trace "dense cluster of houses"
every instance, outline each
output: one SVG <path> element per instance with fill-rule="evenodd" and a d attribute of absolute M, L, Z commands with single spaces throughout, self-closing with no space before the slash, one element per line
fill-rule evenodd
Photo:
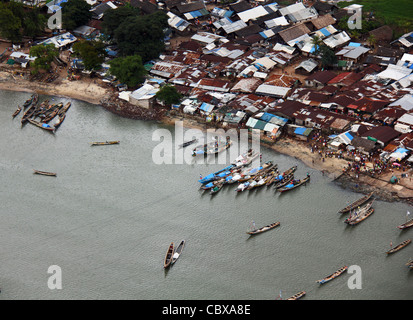
<path fill-rule="evenodd" d="M 173 84 L 184 97 L 180 104 L 171 107 L 185 114 L 199 117 L 204 121 L 213 121 L 227 127 L 235 126 L 261 130 L 263 135 L 275 140 L 283 131 L 306 141 L 316 132 L 322 132 L 330 138 L 329 143 L 330 148 L 355 148 L 369 155 L 379 150 L 383 157 L 396 161 L 413 161 L 413 31 L 393 41 L 393 30 L 386 25 L 369 32 L 374 36 L 376 43 L 370 46 L 353 40 L 346 31 L 338 29 L 338 20 L 352 14 L 359 4 L 340 9 L 331 1 L 302 1 L 286 6 L 280 6 L 277 2 L 260 0 L 253 1 L 241 0 L 227 4 L 217 1 L 154 0 L 150 1 L 131 0 L 130 4 L 141 9 L 142 14 L 149 14 L 162 9 L 168 14 L 169 29 L 165 40 L 182 39 L 177 45 L 169 49 L 156 60 L 146 63 L 148 74 L 145 84 L 137 90 L 120 92 L 118 97 L 140 107 L 151 108 L 155 101 L 155 93 L 166 83 Z M 59 35 L 45 41 L 59 46 L 65 46 L 76 37 L 92 38 L 98 33 L 100 22 L 105 12 L 122 4 L 109 1 L 93 4 L 93 18 L 88 25 L 80 27 L 71 34 Z M 322 69 L 317 51 L 315 38 L 334 51 L 338 62 L 327 70 Z"/>
<path fill-rule="evenodd" d="M 173 84 L 184 96 L 181 103 L 172 107 L 186 114 L 193 114 L 206 121 L 214 121 L 228 127 L 235 126 L 261 130 L 263 135 L 275 139 L 284 132 L 307 141 L 318 131 L 329 137 L 328 147 L 335 149 L 355 149 L 367 155 L 380 151 L 382 158 L 392 161 L 413 163 L 413 61 L 412 57 L 413 32 L 391 42 L 393 30 L 386 25 L 371 31 L 378 43 L 374 48 L 364 43 L 354 42 L 346 32 L 338 29 L 337 20 L 351 12 L 352 7 L 340 9 L 333 4 L 318 1 L 309 6 L 301 2 L 283 7 L 274 2 L 241 0 L 227 5 L 207 5 L 202 1 L 183 2 L 172 0 L 164 0 L 161 7 L 168 12 L 169 24 L 175 35 L 182 36 L 184 40 L 175 48 L 167 52 L 151 65 L 145 91 L 141 89 L 130 93 L 131 97 L 138 96 L 139 101 L 133 98 L 131 102 L 148 108 L 156 92 L 163 83 Z M 320 68 L 320 58 L 315 52 L 314 35 L 334 51 L 338 62 L 328 70 Z"/>

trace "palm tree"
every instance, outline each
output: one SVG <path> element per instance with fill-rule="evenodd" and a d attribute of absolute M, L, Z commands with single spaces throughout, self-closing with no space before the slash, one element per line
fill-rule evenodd
<path fill-rule="evenodd" d="M 371 33 L 367 39 L 368 44 L 373 47 L 375 47 L 377 42 L 377 41 L 376 37 L 372 34 Z"/>
<path fill-rule="evenodd" d="M 315 35 L 312 39 L 311 42 L 314 46 L 315 50 L 314 53 L 317 54 L 320 52 L 321 48 L 322 45 L 324 44 L 322 40 L 319 36 Z"/>

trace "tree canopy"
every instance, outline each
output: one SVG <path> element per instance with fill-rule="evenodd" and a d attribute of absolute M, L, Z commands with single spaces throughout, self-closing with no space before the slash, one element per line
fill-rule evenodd
<path fill-rule="evenodd" d="M 22 23 L 20 18 L 14 14 L 9 5 L 7 4 L 0 3 L 0 32 L 1 36 L 8 39 L 13 42 L 21 41 L 22 36 L 21 31 Z"/>
<path fill-rule="evenodd" d="M 138 55 L 131 56 L 123 57 L 116 58 L 109 62 L 110 67 L 109 69 L 109 73 L 114 76 L 122 83 L 126 84 L 130 87 L 134 87 L 143 82 L 145 78 L 147 72 L 142 63 L 142 58 Z"/>
<path fill-rule="evenodd" d="M 164 50 L 164 34 L 163 29 L 168 25 L 167 23 L 168 17 L 164 12 L 160 11 L 149 15 L 141 16 L 130 16 L 125 19 L 114 32 L 114 40 L 118 46 L 121 56 L 136 55 L 140 55 L 143 61 L 147 61 L 158 57 L 160 53 Z"/>
<path fill-rule="evenodd" d="M 32 46 L 30 49 L 30 56 L 35 57 L 37 58 L 31 63 L 31 65 L 34 69 L 34 73 L 37 73 L 40 69 L 45 70 L 47 71 L 51 69 L 51 62 L 55 59 L 53 58 L 58 57 L 59 54 L 58 49 L 52 44 L 43 45 L 45 44 L 38 44 L 40 45 Z"/>
<path fill-rule="evenodd" d="M 90 41 L 84 40 L 86 41 L 81 41 L 74 44 L 73 48 L 75 55 L 80 57 L 86 70 L 97 70 L 101 68 L 101 65 L 104 61 L 105 57 L 105 53 L 104 44 L 98 41 Z"/>
<path fill-rule="evenodd" d="M 92 17 L 92 13 L 90 12 L 91 6 L 90 4 L 83 0 L 71 0 L 61 4 L 62 10 L 62 20 L 64 29 L 72 30 L 78 27 L 87 23 Z"/>
<path fill-rule="evenodd" d="M 140 10 L 129 5 L 125 5 L 116 9 L 111 9 L 105 12 L 101 26 L 103 33 L 110 37 L 114 36 L 115 31 L 119 26 L 126 18 L 135 16 L 139 16 Z"/>
<path fill-rule="evenodd" d="M 163 86 L 156 94 L 155 97 L 159 100 L 163 102 L 168 105 L 177 104 L 179 103 L 182 96 L 173 85 L 167 85 Z"/>

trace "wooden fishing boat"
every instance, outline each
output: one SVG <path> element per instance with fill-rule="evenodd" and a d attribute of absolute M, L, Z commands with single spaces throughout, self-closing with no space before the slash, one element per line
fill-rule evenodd
<path fill-rule="evenodd" d="M 261 156 L 261 153 L 255 152 L 254 150 L 250 149 L 246 152 L 247 153 L 242 154 L 235 159 L 231 164 L 232 164 L 236 167 L 239 168 L 247 166 L 252 163 L 252 161 Z"/>
<path fill-rule="evenodd" d="M 169 245 L 164 261 L 164 268 L 165 268 L 169 267 L 172 261 L 172 258 L 174 254 L 174 244 L 173 242 Z"/>
<path fill-rule="evenodd" d="M 306 184 L 310 179 L 310 175 L 308 175 L 308 176 L 301 180 L 292 180 L 290 184 L 288 184 L 284 187 L 278 189 L 278 191 L 282 193 L 285 192 L 292 190 L 299 187 L 300 186 Z"/>
<path fill-rule="evenodd" d="M 58 114 L 59 116 L 66 113 L 70 107 L 71 106 L 71 102 L 67 102 L 64 106 L 64 107 L 59 110 Z"/>
<path fill-rule="evenodd" d="M 271 170 L 265 177 L 265 184 L 267 187 L 272 185 L 278 178 L 279 177 L 278 170 Z"/>
<path fill-rule="evenodd" d="M 27 109 L 24 113 L 22 118 L 21 121 L 22 124 L 26 123 L 30 117 L 34 114 L 35 110 L 35 106 L 33 105 L 28 108 L 30 109 Z"/>
<path fill-rule="evenodd" d="M 241 178 L 237 181 L 240 182 L 244 182 L 249 180 L 258 175 L 261 175 L 270 170 L 273 169 L 275 170 L 277 167 L 277 165 L 273 164 L 272 161 L 268 161 L 261 166 L 256 168 L 249 169 L 242 172 L 241 173 Z"/>
<path fill-rule="evenodd" d="M 225 142 L 217 140 L 194 148 L 192 154 L 193 157 L 200 155 L 206 156 L 210 155 L 217 154 L 229 148 L 232 144 L 228 136 Z"/>
<path fill-rule="evenodd" d="M 250 181 L 247 181 L 240 183 L 235 190 L 235 191 L 240 192 L 247 190 L 247 189 L 249 186 L 251 182 Z"/>
<path fill-rule="evenodd" d="M 348 266 L 345 266 L 339 269 L 334 273 L 320 280 L 316 281 L 317 283 L 322 284 L 323 284 L 330 281 L 339 276 L 343 273 L 348 269 Z"/>
<path fill-rule="evenodd" d="M 210 189 L 210 194 L 212 195 L 218 193 L 222 188 L 224 184 L 224 182 L 221 182 L 217 183 L 214 187 Z"/>
<path fill-rule="evenodd" d="M 56 173 L 43 171 L 33 169 L 35 175 L 36 174 L 50 176 L 57 176 L 57 174 Z"/>
<path fill-rule="evenodd" d="M 400 250 L 412 242 L 411 241 L 409 238 L 408 240 L 406 240 L 401 243 L 395 247 L 386 252 L 387 254 L 391 254 L 396 252 Z"/>
<path fill-rule="evenodd" d="M 174 264 L 180 256 L 185 245 L 185 240 L 182 240 L 176 249 L 172 257 L 171 265 L 172 264 Z"/>
<path fill-rule="evenodd" d="M 273 223 L 263 227 L 249 231 L 246 232 L 247 234 L 252 235 L 258 234 L 272 229 L 280 225 L 280 222 L 276 222 L 274 223 Z"/>
<path fill-rule="evenodd" d="M 363 205 L 352 212 L 350 212 L 350 215 L 344 222 L 351 225 L 354 225 L 362 221 L 372 214 L 371 209 L 374 200 L 372 201 L 367 203 Z"/>
<path fill-rule="evenodd" d="M 406 264 L 412 271 L 413 269 L 413 259 L 410 259 Z"/>
<path fill-rule="evenodd" d="M 66 116 L 66 114 L 64 113 L 60 115 L 60 117 L 59 115 L 57 120 L 54 124 L 54 128 L 56 129 L 61 125 L 64 120 Z"/>
<path fill-rule="evenodd" d="M 60 103 L 52 107 L 51 111 L 46 115 L 43 121 L 46 123 L 50 121 L 57 116 L 60 109 L 63 105 L 64 104 Z"/>
<path fill-rule="evenodd" d="M 277 189 L 279 189 L 290 183 L 294 178 L 294 174 L 292 172 L 290 175 L 286 176 L 283 177 L 283 179 L 277 182 L 275 182 L 274 187 Z"/>
<path fill-rule="evenodd" d="M 198 181 L 203 184 L 223 178 L 224 178 L 231 174 L 233 169 L 234 165 L 230 165 L 226 167 L 208 175 L 204 177 L 201 176 L 201 177 Z"/>
<path fill-rule="evenodd" d="M 374 208 L 370 208 L 364 213 L 358 216 L 347 221 L 347 219 L 345 222 L 350 225 L 355 225 L 363 221 L 372 214 L 373 214 L 375 210 Z"/>
<path fill-rule="evenodd" d="M 31 97 L 24 102 L 23 105 L 24 108 L 29 107 L 32 103 L 35 97 L 35 94 L 32 94 Z"/>
<path fill-rule="evenodd" d="M 219 180 L 213 181 L 203 185 L 201 185 L 200 189 L 203 190 L 209 190 L 220 184 L 223 184 L 225 181 L 225 179 L 221 179 Z"/>
<path fill-rule="evenodd" d="M 372 192 L 368 194 L 354 202 L 346 207 L 337 212 L 342 214 L 347 213 L 355 209 L 361 205 L 365 203 L 370 200 L 373 196 L 373 192 Z"/>
<path fill-rule="evenodd" d="M 413 226 L 413 219 L 412 219 L 408 221 L 407 221 L 404 223 L 398 226 L 396 227 L 400 229 L 405 229 L 409 228 Z"/>
<path fill-rule="evenodd" d="M 294 295 L 287 299 L 288 300 L 297 300 L 301 298 L 305 295 L 306 295 L 306 292 L 304 291 L 300 291 L 300 292 Z"/>
<path fill-rule="evenodd" d="M 44 130 L 54 133 L 55 129 L 55 128 L 45 123 L 43 123 L 30 119 L 28 119 L 29 122 L 34 125 Z"/>
<path fill-rule="evenodd" d="M 14 118 L 21 112 L 22 108 L 20 105 L 12 115 L 13 119 Z"/>
<path fill-rule="evenodd" d="M 107 145 L 111 145 L 118 144 L 121 142 L 119 141 L 106 141 L 104 142 L 92 142 L 91 145 L 92 146 Z"/>
<path fill-rule="evenodd" d="M 184 148 L 196 142 L 198 142 L 198 139 L 195 139 L 185 142 L 184 143 L 179 145 L 179 148 Z"/>

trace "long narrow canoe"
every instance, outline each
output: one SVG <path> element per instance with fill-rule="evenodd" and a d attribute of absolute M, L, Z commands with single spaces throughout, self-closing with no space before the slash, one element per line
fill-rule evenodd
<path fill-rule="evenodd" d="M 373 201 L 367 203 L 363 206 L 360 208 L 358 208 L 355 212 L 351 213 L 349 218 L 347 218 L 344 222 L 350 225 L 354 225 L 364 220 L 374 212 L 374 208 L 373 210 L 372 207 Z"/>
<path fill-rule="evenodd" d="M 34 125 L 40 128 L 50 132 L 54 132 L 55 130 L 55 128 L 45 123 L 43 123 L 30 119 L 28 119 L 29 122 Z"/>
<path fill-rule="evenodd" d="M 176 249 L 172 257 L 171 265 L 172 264 L 174 264 L 180 256 L 185 245 L 185 240 L 182 240 Z"/>
<path fill-rule="evenodd" d="M 273 223 L 263 227 L 250 231 L 246 232 L 248 233 L 246 234 L 253 235 L 267 231 L 272 229 L 280 225 L 280 222 L 277 222 Z"/>
<path fill-rule="evenodd" d="M 316 281 L 317 283 L 322 284 L 323 284 L 330 281 L 339 276 L 343 273 L 348 269 L 348 266 L 345 266 L 339 269 L 334 273 L 320 280 Z"/>
<path fill-rule="evenodd" d="M 12 115 L 13 119 L 15 117 L 21 112 L 22 108 L 20 105 Z"/>
<path fill-rule="evenodd" d="M 413 219 L 410 220 L 403 224 L 398 226 L 397 228 L 402 229 L 404 229 L 409 228 L 413 226 Z"/>
<path fill-rule="evenodd" d="M 359 199 L 354 202 L 346 207 L 340 210 L 338 213 L 347 213 L 355 209 L 361 205 L 365 203 L 372 198 L 373 194 L 373 192 L 370 193 Z"/>
<path fill-rule="evenodd" d="M 180 150 L 182 148 L 184 148 L 196 142 L 198 142 L 198 139 L 195 139 L 185 142 L 184 143 L 179 145 Z"/>
<path fill-rule="evenodd" d="M 57 174 L 56 173 L 43 171 L 32 169 L 34 170 L 34 174 L 44 175 L 49 176 L 57 176 Z"/>
<path fill-rule="evenodd" d="M 350 225 L 355 225 L 361 222 L 374 213 L 375 209 L 374 208 L 370 208 L 370 209 L 366 211 L 366 212 L 359 216 L 358 216 L 355 218 L 345 222 Z"/>
<path fill-rule="evenodd" d="M 405 264 L 412 270 L 413 270 L 413 260 L 412 259 L 410 260 Z"/>
<path fill-rule="evenodd" d="M 282 180 L 275 183 L 274 186 L 277 189 L 279 189 L 290 183 L 294 178 L 294 174 L 292 172 L 290 175 L 286 176 L 284 176 Z"/>
<path fill-rule="evenodd" d="M 310 180 L 310 176 L 308 176 L 301 180 L 300 180 L 296 183 L 294 183 L 294 179 L 290 184 L 288 184 L 284 187 L 277 190 L 282 193 L 288 191 L 292 190 L 299 187 L 299 186 L 303 185 L 309 181 Z"/>
<path fill-rule="evenodd" d="M 106 141 L 104 142 L 92 142 L 91 145 L 92 146 L 105 145 L 109 145 L 118 144 L 121 142 L 119 141 Z"/>
<path fill-rule="evenodd" d="M 173 242 L 169 245 L 164 261 L 164 268 L 165 268 L 169 267 L 172 261 L 172 258 L 174 254 L 174 244 Z"/>
<path fill-rule="evenodd" d="M 304 291 L 300 291 L 300 292 L 294 295 L 287 299 L 288 300 L 297 300 L 304 296 L 307 293 Z"/>
<path fill-rule="evenodd" d="M 411 241 L 409 238 L 408 240 L 406 240 L 401 243 L 395 247 L 385 253 L 389 254 L 394 253 L 400 250 L 412 242 Z"/>

